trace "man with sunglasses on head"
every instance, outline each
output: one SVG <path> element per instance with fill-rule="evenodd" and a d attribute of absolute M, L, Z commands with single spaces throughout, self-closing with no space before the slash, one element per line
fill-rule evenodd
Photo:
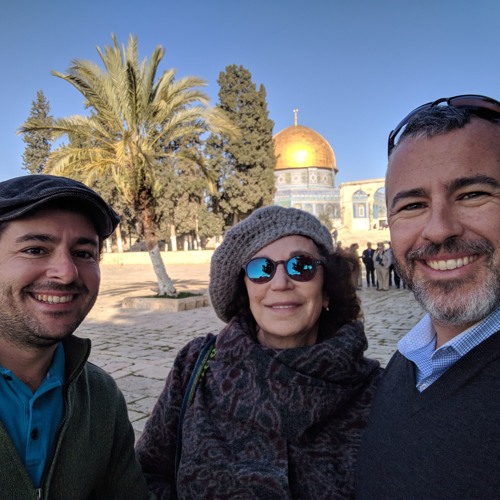
<path fill-rule="evenodd" d="M 112 208 L 96 193 L 82 183 L 67 178 L 48 175 L 28 175 L 0 182 L 0 497 L 5 500 L 24 499 L 95 499 L 138 500 L 148 498 L 149 494 L 134 453 L 134 433 L 128 418 L 125 400 L 112 377 L 88 361 L 91 341 L 72 335 L 96 302 L 100 281 L 99 263 L 103 240 L 113 232 L 119 220 Z"/>
<path fill-rule="evenodd" d="M 398 350 L 389 363 L 373 405 L 369 423 L 363 438 L 357 469 L 357 499 L 492 499 L 500 496 L 500 102 L 484 96 L 465 95 L 443 99 L 421 106 L 408 115 L 390 134 L 386 191 L 391 237 L 397 271 L 428 314 L 398 343 Z"/>

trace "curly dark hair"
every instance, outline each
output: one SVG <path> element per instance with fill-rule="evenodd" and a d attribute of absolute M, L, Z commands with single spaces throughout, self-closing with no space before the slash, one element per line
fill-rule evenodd
<path fill-rule="evenodd" d="M 356 276 L 360 271 L 360 266 L 358 260 L 355 256 L 341 250 L 325 257 L 323 290 L 329 298 L 328 310 L 323 310 L 320 319 L 319 336 L 331 335 L 332 332 L 336 332 L 341 326 L 352 322 L 362 317 L 360 302 L 356 292 L 356 285 L 353 276 Z"/>
<path fill-rule="evenodd" d="M 356 293 L 356 287 L 352 276 L 359 271 L 359 264 L 356 258 L 345 252 L 339 251 L 332 254 L 327 254 L 320 251 L 324 272 L 323 290 L 329 298 L 328 310 L 323 309 L 319 319 L 319 333 L 318 340 L 331 336 L 342 326 L 362 318 L 360 302 Z M 235 299 L 228 309 L 228 317 L 242 316 L 255 322 L 250 310 L 249 299 L 244 279 L 245 273 L 243 268 L 238 277 L 238 285 Z"/>

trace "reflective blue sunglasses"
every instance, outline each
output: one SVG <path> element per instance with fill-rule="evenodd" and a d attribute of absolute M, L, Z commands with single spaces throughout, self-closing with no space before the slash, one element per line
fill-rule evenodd
<path fill-rule="evenodd" d="M 269 282 L 274 276 L 279 264 L 283 264 L 287 275 L 292 279 L 299 282 L 306 282 L 312 280 L 316 274 L 318 267 L 324 264 L 321 261 L 308 255 L 298 255 L 286 260 L 273 261 L 272 259 L 264 257 L 258 257 L 249 261 L 243 268 L 249 280 L 255 283 L 261 284 Z"/>

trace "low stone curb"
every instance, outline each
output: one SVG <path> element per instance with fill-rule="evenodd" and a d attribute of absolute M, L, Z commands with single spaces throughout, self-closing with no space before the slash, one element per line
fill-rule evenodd
<path fill-rule="evenodd" d="M 147 309 L 156 310 L 162 310 L 170 312 L 176 312 L 190 310 L 197 308 L 209 306 L 209 300 L 208 295 L 203 295 L 177 299 L 173 299 L 150 297 L 125 297 L 122 303 L 122 307 L 127 308 Z"/>

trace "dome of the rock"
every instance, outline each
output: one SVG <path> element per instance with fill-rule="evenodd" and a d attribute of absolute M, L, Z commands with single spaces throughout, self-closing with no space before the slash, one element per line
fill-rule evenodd
<path fill-rule="evenodd" d="M 334 152 L 327 140 L 311 128 L 299 125 L 292 125 L 279 132 L 274 136 L 276 161 L 276 170 L 295 168 L 306 168 L 313 167 L 334 169 L 337 173 L 336 162 Z"/>

